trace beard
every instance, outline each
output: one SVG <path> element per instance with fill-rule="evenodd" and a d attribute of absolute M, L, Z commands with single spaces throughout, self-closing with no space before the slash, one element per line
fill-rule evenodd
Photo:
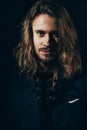
<path fill-rule="evenodd" d="M 42 62 L 45 63 L 55 61 L 53 60 L 57 58 L 57 53 L 58 55 L 57 51 L 58 52 L 56 48 L 52 47 L 54 48 L 49 47 L 45 47 L 43 48 L 39 48 L 38 51 L 35 51 L 36 59 L 37 59 Z"/>
<path fill-rule="evenodd" d="M 37 54 L 39 61 L 40 61 L 44 63 L 48 63 L 54 61 L 54 58 L 55 60 L 57 56 L 53 54 L 46 54 L 43 56 L 38 56 Z"/>
<path fill-rule="evenodd" d="M 58 61 L 58 53 L 57 52 L 59 51 L 52 51 L 52 53 L 41 55 L 39 54 L 41 53 L 36 53 L 35 49 L 33 54 L 34 55 L 32 55 L 36 62 L 37 62 L 38 66 L 39 68 L 40 66 L 39 71 L 52 70 L 50 69 L 55 68 L 56 65 L 57 67 Z"/>
<path fill-rule="evenodd" d="M 51 52 L 49 53 L 35 53 L 36 60 L 37 60 L 44 63 L 48 63 L 54 61 L 54 59 L 57 59 L 57 53 L 55 52 Z"/>

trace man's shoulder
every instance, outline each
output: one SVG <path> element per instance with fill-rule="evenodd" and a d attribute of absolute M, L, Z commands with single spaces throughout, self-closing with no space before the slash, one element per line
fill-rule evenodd
<path fill-rule="evenodd" d="M 77 90 L 79 90 L 80 94 L 80 96 L 82 100 L 83 101 L 87 102 L 87 71 L 86 70 L 82 72 L 76 80 L 75 84 L 74 84 Z"/>

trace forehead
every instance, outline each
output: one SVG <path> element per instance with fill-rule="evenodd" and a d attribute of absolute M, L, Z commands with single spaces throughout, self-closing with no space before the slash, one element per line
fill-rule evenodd
<path fill-rule="evenodd" d="M 33 21 L 32 24 L 33 29 L 39 29 L 46 30 L 44 29 L 48 30 L 46 29 L 51 30 L 49 29 L 53 30 L 57 30 L 57 25 L 56 18 L 53 17 L 46 14 L 41 14 L 37 16 L 36 16 Z"/>

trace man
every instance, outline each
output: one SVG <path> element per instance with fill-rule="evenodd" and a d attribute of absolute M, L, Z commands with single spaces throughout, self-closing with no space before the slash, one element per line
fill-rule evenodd
<path fill-rule="evenodd" d="M 13 109 L 12 117 L 15 117 L 11 124 L 16 124 L 11 126 L 12 129 L 27 130 L 86 130 L 87 107 L 86 106 L 87 101 L 86 98 L 86 79 L 83 78 L 83 74 L 81 74 L 82 67 L 81 66 L 81 59 L 77 42 L 77 34 L 73 23 L 68 13 L 64 7 L 60 3 L 53 1 L 37 1 L 30 10 L 25 17 L 22 23 L 21 37 L 20 42 L 15 50 L 16 56 L 18 60 L 18 64 L 22 72 L 27 73 L 28 80 L 22 78 L 18 83 L 14 90 L 14 96 L 15 103 L 13 103 Z"/>

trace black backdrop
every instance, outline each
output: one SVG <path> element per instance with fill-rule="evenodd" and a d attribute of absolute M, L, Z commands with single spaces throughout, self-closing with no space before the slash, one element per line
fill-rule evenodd
<path fill-rule="evenodd" d="M 0 2 L 1 7 L 1 11 L 0 22 L 1 22 L 0 27 L 1 32 L 0 36 L 1 41 L 0 46 L 0 70 L 1 68 L 0 77 L 0 85 L 3 91 L 1 91 L 3 96 L 2 97 L 6 98 L 9 94 L 8 90 L 10 81 L 11 82 L 13 82 L 13 80 L 17 78 L 17 76 L 18 70 L 14 67 L 16 63 L 14 61 L 13 52 L 13 48 L 17 45 L 18 39 L 18 26 L 20 22 L 23 18 L 27 11 L 36 0 L 28 1 L 30 0 L 7 0 L 9 1 L 4 0 Z M 87 44 L 86 46 L 87 36 L 87 1 L 85 0 L 59 0 L 66 8 L 69 12 L 73 20 L 78 33 L 79 38 L 79 42 L 81 50 L 81 54 L 83 59 L 83 64 L 84 68 L 86 68 L 87 60 Z M 3 100 L 2 98 L 2 103 L 4 103 Z"/>
<path fill-rule="evenodd" d="M 1 25 L 0 24 L 1 30 L 1 46 L 0 44 L 1 59 L 0 63 L 1 67 L 1 77 L 3 77 L 2 81 L 4 82 L 8 81 L 12 79 L 12 77 L 15 78 L 14 70 L 13 55 L 13 46 L 14 48 L 17 44 L 18 40 L 18 26 L 20 22 L 23 18 L 27 11 L 36 0 L 28 1 L 30 0 L 13 0 L 15 1 L 7 0 L 9 1 L 3 0 L 1 3 L 1 13 L 2 11 L 1 17 L 1 21 L 0 19 Z M 79 36 L 79 42 L 83 59 L 84 67 L 86 67 L 86 63 L 87 61 L 86 57 L 87 53 L 86 48 L 87 50 L 86 44 L 87 38 L 86 34 L 87 36 L 87 1 L 85 0 L 59 0 L 67 9 L 69 12 L 73 20 Z"/>

